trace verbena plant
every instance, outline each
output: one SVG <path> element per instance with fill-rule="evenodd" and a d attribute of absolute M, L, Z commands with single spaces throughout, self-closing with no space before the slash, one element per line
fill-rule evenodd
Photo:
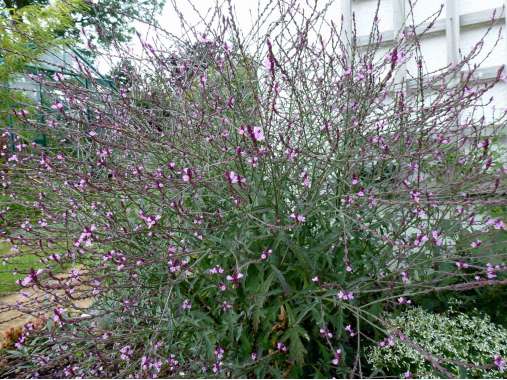
<path fill-rule="evenodd" d="M 375 21 L 367 47 L 359 47 L 355 34 L 348 36 L 325 17 L 329 3 L 305 13 L 297 1 L 279 1 L 260 11 L 252 32 L 242 35 L 231 5 L 217 6 L 199 29 L 186 26 L 185 37 L 175 37 L 158 28 L 156 41 L 141 41 L 144 57 L 120 48 L 112 54 L 133 62 L 121 73 L 120 88 L 102 86 L 85 67 L 76 67 L 83 81 L 68 80 L 67 76 L 35 77 L 55 98 L 43 124 L 17 111 L 26 126 L 44 132 L 53 143 L 45 148 L 17 139 L 15 152 L 4 149 L 3 188 L 9 197 L 3 208 L 25 205 L 26 192 L 39 194 L 29 205 L 40 209 L 41 218 L 4 223 L 3 234 L 18 249 L 13 255 L 37 252 L 42 261 L 19 284 L 46 294 L 42 303 L 21 303 L 17 308 L 34 315 L 49 314 L 48 326 L 41 332 L 26 329 L 9 356 L 12 364 L 3 374 L 21 376 L 156 377 L 198 376 L 239 377 L 363 377 L 372 373 L 363 348 L 379 343 L 396 345 L 404 336 L 402 328 L 394 334 L 384 313 L 406 309 L 414 297 L 506 284 L 504 254 L 496 248 L 505 242 L 487 238 L 505 227 L 503 219 L 488 216 L 489 207 L 507 204 L 502 194 L 507 169 L 492 154 L 493 141 L 505 126 L 505 111 L 497 109 L 493 119 L 486 116 L 489 90 L 501 80 L 503 70 L 489 83 L 475 81 L 483 39 L 456 64 L 428 74 L 420 49 L 420 40 L 430 30 L 437 15 L 418 26 L 407 25 L 392 47 L 384 47 Z M 452 376 L 450 361 L 425 352 L 439 376 Z M 491 347 L 490 369 L 504 368 L 503 357 Z M 71 264 L 75 267 L 66 275 L 55 276 L 56 268 Z M 84 310 L 76 301 L 91 298 L 94 305 Z M 413 62 L 416 68 L 405 80 L 400 74 Z"/>

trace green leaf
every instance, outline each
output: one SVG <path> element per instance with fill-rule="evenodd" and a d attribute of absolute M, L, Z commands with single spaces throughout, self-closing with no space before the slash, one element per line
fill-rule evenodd
<path fill-rule="evenodd" d="M 302 338 L 309 339 L 307 332 L 299 326 L 294 326 L 285 333 L 289 340 L 289 357 L 298 365 L 303 365 L 305 360 L 305 355 L 308 353 L 301 339 Z"/>
<path fill-rule="evenodd" d="M 275 274 L 275 275 L 279 281 L 284 291 L 284 293 L 287 297 L 289 295 L 291 291 L 290 287 L 287 282 L 284 275 L 283 274 L 275 265 L 271 264 L 270 265 L 270 266 Z"/>

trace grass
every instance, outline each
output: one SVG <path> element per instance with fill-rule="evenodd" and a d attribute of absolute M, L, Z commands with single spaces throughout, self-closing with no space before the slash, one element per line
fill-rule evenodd
<path fill-rule="evenodd" d="M 40 264 L 39 258 L 35 255 L 26 255 L 26 254 L 20 257 L 13 257 L 6 263 L 0 263 L 0 295 L 17 291 L 21 288 L 16 284 L 16 280 L 23 279 L 31 268 L 37 268 Z M 10 253 L 11 245 L 5 242 L 0 242 L 0 257 Z"/>

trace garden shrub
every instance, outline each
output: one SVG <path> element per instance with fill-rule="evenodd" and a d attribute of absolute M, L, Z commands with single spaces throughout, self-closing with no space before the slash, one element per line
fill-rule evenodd
<path fill-rule="evenodd" d="M 483 212 L 484 205 L 505 205 L 507 201 L 497 190 L 504 185 L 507 169 L 491 155 L 492 139 L 505 125 L 506 112 L 498 110 L 493 121 L 484 117 L 484 99 L 503 73 L 490 83 L 474 82 L 480 42 L 459 64 L 426 74 L 415 25 L 399 36 L 395 46 L 382 53 L 381 36 L 375 23 L 369 48 L 360 48 L 325 20 L 326 6 L 304 15 L 294 1 L 289 8 L 279 2 L 260 11 L 258 28 L 245 37 L 238 30 L 232 8 L 220 7 L 199 31 L 193 27 L 183 40 L 157 30 L 157 42 L 141 41 L 146 58 L 132 57 L 134 80 L 121 79 L 119 90 L 99 84 L 84 67 L 76 70 L 93 85 L 90 90 L 62 75 L 38 80 L 54 94 L 53 112 L 44 123 L 26 117 L 26 125 L 66 145 L 44 147 L 26 144 L 14 152 L 5 150 L 6 162 L 2 175 L 3 190 L 21 207 L 29 188 L 38 198 L 30 204 L 42 212 L 37 221 L 9 221 L 3 237 L 18 247 L 20 256 L 38 249 L 42 264 L 25 274 L 19 285 L 48 293 L 42 308 L 50 313 L 46 329 L 31 334 L 16 351 L 5 354 L 17 364 L 3 370 L 5 376 L 86 377 L 361 377 L 370 375 L 363 349 L 383 339 L 396 340 L 382 316 L 387 311 L 402 310 L 422 295 L 505 285 L 504 255 L 489 253 L 487 237 L 506 227 L 503 220 Z M 412 59 L 419 66 L 415 81 L 399 81 L 397 73 Z M 93 297 L 93 307 L 81 309 L 76 301 Z M 55 277 L 56 269 L 73 265 L 67 276 Z M 490 352 L 490 364 L 500 363 L 502 353 Z M 40 311 L 33 305 L 16 306 L 31 314 Z M 129 59 L 130 50 L 119 47 L 115 54 Z M 10 176 L 14 170 L 25 172 L 26 176 Z M 263 22 L 266 12 L 277 21 Z M 326 36 L 313 33 L 327 27 Z"/>
<path fill-rule="evenodd" d="M 491 363 L 491 353 L 495 352 L 499 357 L 507 355 L 507 329 L 490 322 L 489 317 L 475 314 L 469 315 L 451 310 L 445 314 L 436 314 L 428 312 L 421 308 L 414 308 L 403 312 L 399 315 L 388 317 L 388 323 L 392 331 L 399 330 L 410 340 L 409 344 L 399 341 L 393 345 L 384 345 L 371 348 L 367 354 L 368 360 L 376 370 L 387 375 L 403 377 L 411 376 L 421 378 L 432 378 L 441 376 L 425 358 L 421 350 L 441 359 L 441 363 L 454 377 L 465 378 L 505 378 L 507 368 L 505 364 L 500 365 L 501 369 Z M 498 358 L 498 365 L 502 359 Z"/>

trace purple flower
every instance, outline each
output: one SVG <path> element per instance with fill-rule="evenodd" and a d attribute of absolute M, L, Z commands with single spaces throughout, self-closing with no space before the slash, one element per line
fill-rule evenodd
<path fill-rule="evenodd" d="M 216 266 L 208 270 L 208 273 L 211 274 L 222 274 L 224 273 L 224 269 L 221 266 L 217 265 Z"/>
<path fill-rule="evenodd" d="M 182 171 L 182 181 L 185 182 L 190 182 L 192 178 L 192 169 L 188 168 L 183 168 Z"/>
<path fill-rule="evenodd" d="M 220 360 L 223 358 L 225 350 L 221 347 L 219 346 L 215 348 L 214 353 L 217 359 Z"/>
<path fill-rule="evenodd" d="M 56 102 L 50 107 L 54 110 L 61 111 L 64 107 L 64 105 L 60 102 Z"/>
<path fill-rule="evenodd" d="M 304 223 L 306 219 L 304 215 L 297 213 L 293 213 L 288 217 L 297 223 Z"/>
<path fill-rule="evenodd" d="M 323 327 L 325 328 L 320 328 L 320 330 L 319 331 L 321 336 L 327 338 L 332 338 L 333 336 L 333 335 L 327 327 Z"/>
<path fill-rule="evenodd" d="M 171 372 L 175 371 L 178 367 L 179 366 L 179 362 L 174 354 L 170 354 L 168 359 L 167 360 L 168 365 Z"/>
<path fill-rule="evenodd" d="M 235 184 L 239 182 L 239 176 L 234 171 L 230 171 L 226 173 L 226 177 L 230 184 Z"/>
<path fill-rule="evenodd" d="M 412 199 L 415 203 L 419 204 L 420 200 L 421 193 L 418 191 L 413 190 L 413 191 L 410 192 L 410 195 Z"/>
<path fill-rule="evenodd" d="M 271 73 L 274 71 L 274 62 L 270 55 L 267 55 L 263 62 L 263 65 L 266 70 Z"/>
<path fill-rule="evenodd" d="M 119 350 L 120 354 L 120 358 L 125 361 L 129 361 L 130 360 L 133 353 L 133 352 L 132 348 L 128 345 L 126 346 L 125 346 Z"/>
<path fill-rule="evenodd" d="M 282 342 L 277 342 L 276 347 L 279 352 L 281 352 L 285 353 L 289 350 L 288 349 L 284 343 Z"/>
<path fill-rule="evenodd" d="M 337 298 L 344 301 L 348 301 L 354 299 L 354 296 L 352 292 L 348 291 L 346 291 L 340 290 L 337 294 Z"/>
<path fill-rule="evenodd" d="M 383 340 L 380 343 L 379 341 L 379 346 L 382 348 L 390 347 L 394 346 L 395 342 L 394 338 L 395 337 L 389 336 Z"/>
<path fill-rule="evenodd" d="M 345 331 L 352 337 L 356 335 L 356 334 L 350 324 L 345 327 Z"/>
<path fill-rule="evenodd" d="M 267 260 L 272 253 L 272 250 L 271 249 L 267 249 L 263 251 L 262 252 L 260 257 L 262 261 Z"/>
<path fill-rule="evenodd" d="M 238 283 L 241 278 L 243 278 L 243 274 L 240 272 L 236 272 L 231 275 L 227 275 L 226 278 L 227 280 L 232 282 L 236 284 Z"/>
<path fill-rule="evenodd" d="M 262 141 L 265 139 L 264 133 L 262 127 L 261 127 L 255 126 L 257 127 L 253 127 L 252 134 L 253 140 L 257 142 Z"/>
<path fill-rule="evenodd" d="M 303 170 L 300 175 L 300 177 L 302 180 L 302 185 L 307 188 L 309 188 L 311 185 L 311 183 L 307 170 Z"/>
<path fill-rule="evenodd" d="M 431 232 L 433 233 L 432 234 L 433 240 L 435 244 L 435 245 L 440 246 L 443 244 L 443 241 L 441 232 L 435 230 Z"/>
<path fill-rule="evenodd" d="M 470 245 L 472 248 L 476 248 L 481 247 L 479 246 L 483 243 L 482 242 L 481 240 L 477 240 L 473 241 Z"/>
<path fill-rule="evenodd" d="M 190 300 L 186 299 L 182 302 L 181 308 L 184 310 L 190 310 L 192 308 L 192 304 Z"/>
<path fill-rule="evenodd" d="M 499 355 L 494 355 L 494 359 L 493 361 L 495 365 L 498 369 L 499 371 L 503 371 L 507 369 L 507 364 L 505 360 Z"/>
<path fill-rule="evenodd" d="M 415 241 L 414 240 L 414 245 L 417 247 L 422 247 L 429 239 L 426 235 L 422 234 L 417 234 Z"/>
<path fill-rule="evenodd" d="M 341 355 L 342 355 L 341 349 L 336 349 L 334 353 L 334 357 L 331 361 L 332 364 L 336 366 L 339 365 L 341 359 Z"/>
<path fill-rule="evenodd" d="M 407 304 L 408 304 L 408 305 L 412 303 L 411 300 L 406 298 L 402 296 L 397 299 L 397 301 L 400 305 Z"/>

